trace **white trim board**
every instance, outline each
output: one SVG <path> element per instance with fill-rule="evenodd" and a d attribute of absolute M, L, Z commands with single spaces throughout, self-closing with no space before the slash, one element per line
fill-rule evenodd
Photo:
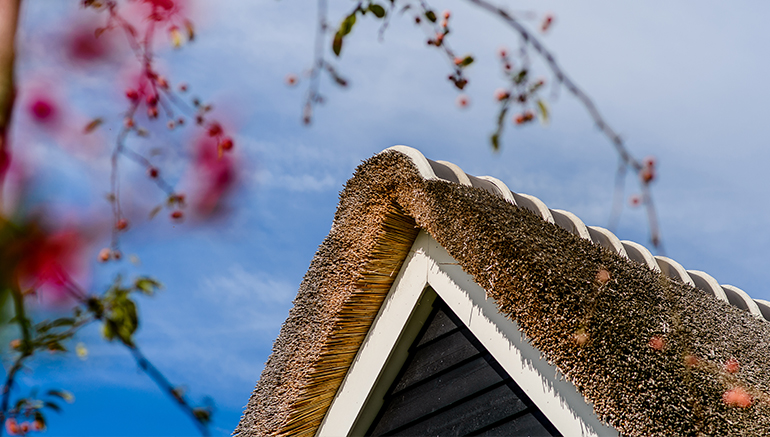
<path fill-rule="evenodd" d="M 591 407 L 557 368 L 541 358 L 540 352 L 529 344 L 515 323 L 499 312 L 494 300 L 486 297 L 486 293 L 430 235 L 421 230 L 417 237 L 373 324 L 317 432 L 316 436 L 341 436 L 362 435 L 368 428 L 382 403 L 382 396 L 391 384 L 406 358 L 406 351 L 416 336 L 429 313 L 435 296 L 430 291 L 423 293 L 428 286 L 435 291 L 558 430 L 565 436 L 617 436 L 619 432 L 600 421 Z"/>

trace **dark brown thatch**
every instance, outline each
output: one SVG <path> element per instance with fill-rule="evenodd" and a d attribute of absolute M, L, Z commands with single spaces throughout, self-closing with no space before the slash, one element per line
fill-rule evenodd
<path fill-rule="evenodd" d="M 517 321 L 534 346 L 562 371 L 594 407 L 598 416 L 625 435 L 770 435 L 770 324 L 691 287 L 672 280 L 573 235 L 485 191 L 446 182 L 422 179 L 408 158 L 395 151 L 375 156 L 360 166 L 343 191 L 330 234 L 321 245 L 301 285 L 293 307 L 235 433 L 239 435 L 314 435 L 420 227 L 433 236 L 496 301 L 502 313 Z M 738 386 L 751 396 L 751 405 L 743 408 L 723 402 L 725 392 Z M 724 363 L 733 357 L 741 364 L 738 373 L 725 372 Z M 602 269 L 609 273 L 609 280 L 598 275 Z"/>

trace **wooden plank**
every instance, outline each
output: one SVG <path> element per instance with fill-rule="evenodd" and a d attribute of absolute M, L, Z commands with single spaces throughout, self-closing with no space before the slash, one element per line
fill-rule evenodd
<path fill-rule="evenodd" d="M 400 379 L 394 388 L 393 393 L 401 391 L 434 375 L 475 355 L 480 355 L 479 351 L 466 337 L 461 331 L 457 331 L 452 334 L 415 351 Z"/>
<path fill-rule="evenodd" d="M 500 376 L 486 361 L 483 357 L 479 357 L 434 379 L 401 392 L 387 401 L 385 409 L 377 424 L 372 431 L 372 435 L 381 435 L 389 431 L 400 427 L 421 417 L 486 388 L 503 380 Z"/>
<path fill-rule="evenodd" d="M 422 337 L 417 344 L 418 347 L 440 336 L 458 328 L 458 327 L 441 308 L 436 313 Z"/>
<path fill-rule="evenodd" d="M 456 404 L 451 408 L 416 424 L 391 435 L 412 436 L 426 436 L 430 435 L 451 436 L 465 435 L 524 410 L 526 406 L 511 390 L 507 385 L 502 385 L 490 391 L 461 403 Z"/>
<path fill-rule="evenodd" d="M 484 436 L 550 436 L 554 435 L 541 424 L 533 414 L 527 412 L 527 414 L 517 417 L 496 427 L 475 435 Z"/>

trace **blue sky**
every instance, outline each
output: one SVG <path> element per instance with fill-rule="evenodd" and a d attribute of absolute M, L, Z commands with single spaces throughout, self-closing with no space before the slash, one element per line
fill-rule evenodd
<path fill-rule="evenodd" d="M 502 152 L 493 154 L 487 140 L 494 123 L 493 91 L 503 84 L 495 54 L 499 46 L 517 47 L 517 38 L 489 16 L 459 1 L 446 1 L 436 8 L 453 10 L 451 43 L 459 53 L 472 53 L 478 61 L 469 68 L 471 106 L 465 111 L 455 107 L 456 92 L 445 78 L 451 69 L 410 20 L 395 19 L 381 44 L 377 40 L 377 26 L 368 17 L 357 25 L 338 65 L 353 85 L 345 91 L 323 82 L 327 103 L 318 109 L 310 129 L 299 123 L 306 81 L 292 89 L 282 83 L 287 73 L 301 74 L 311 62 L 315 9 L 310 2 L 229 0 L 199 3 L 199 39 L 180 52 L 162 52 L 171 79 L 189 82 L 195 92 L 214 101 L 237 125 L 236 143 L 245 169 L 232 216 L 211 227 L 175 226 L 164 220 L 136 224 L 126 236 L 124 252 L 138 254 L 142 266 L 94 267 L 93 289 L 105 286 L 115 273 L 151 273 L 167 286 L 159 296 L 141 301 L 143 324 L 137 340 L 147 355 L 171 380 L 188 386 L 193 400 L 209 394 L 218 406 L 213 432 L 226 436 L 235 427 L 316 248 L 330 229 L 339 191 L 361 161 L 394 144 L 405 144 L 420 149 L 428 158 L 452 161 L 471 174 L 496 176 L 515 191 L 536 195 L 552 208 L 571 210 L 589 225 L 607 226 L 617 159 L 608 141 L 592 126 L 586 112 L 563 91 L 553 103 L 550 126 L 506 127 Z M 654 187 L 666 253 L 689 269 L 705 270 L 720 282 L 741 287 L 753 297 L 770 300 L 768 261 L 770 178 L 765 170 L 770 157 L 768 113 L 770 64 L 765 52 L 770 40 L 764 21 L 770 6 L 760 2 L 621 2 L 521 1 L 510 8 L 556 14 L 556 24 L 544 40 L 573 79 L 587 92 L 637 156 L 656 155 L 661 173 Z M 118 346 L 100 343 L 98 329 L 90 329 L 79 338 L 90 348 L 89 359 L 48 357 L 36 362 L 22 380 L 27 386 L 60 387 L 73 391 L 77 399 L 61 416 L 51 416 L 50 435 L 194 435 L 195 429 Z M 106 210 L 107 161 L 86 161 L 44 144 L 34 150 L 43 179 L 38 197 L 79 207 L 84 212 Z M 28 0 L 25 5 L 22 81 L 40 71 L 58 75 L 36 35 L 52 32 L 77 8 L 53 7 L 45 0 Z M 97 112 L 118 113 L 121 102 L 101 69 L 67 75 L 72 102 Z M 617 235 L 649 245 L 643 211 L 625 209 Z M 334 24 L 352 2 L 334 2 L 330 16 Z M 635 189 L 630 178 L 627 193 Z"/>

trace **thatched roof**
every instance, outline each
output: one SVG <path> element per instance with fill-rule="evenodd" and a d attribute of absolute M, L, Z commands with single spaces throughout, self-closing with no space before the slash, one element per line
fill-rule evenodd
<path fill-rule="evenodd" d="M 714 296 L 593 243 L 507 201 L 492 188 L 473 180 L 484 189 L 424 177 L 424 164 L 396 151 L 386 151 L 364 162 L 343 189 L 331 231 L 314 258 L 235 433 L 239 435 L 314 435 L 383 301 L 420 228 L 439 242 L 495 301 L 501 312 L 516 321 L 534 346 L 570 380 L 594 407 L 597 416 L 624 435 L 770 435 L 770 323 Z M 724 363 L 737 359 L 738 369 L 727 368 Z M 735 400 L 750 400 L 750 406 L 736 406 Z"/>

